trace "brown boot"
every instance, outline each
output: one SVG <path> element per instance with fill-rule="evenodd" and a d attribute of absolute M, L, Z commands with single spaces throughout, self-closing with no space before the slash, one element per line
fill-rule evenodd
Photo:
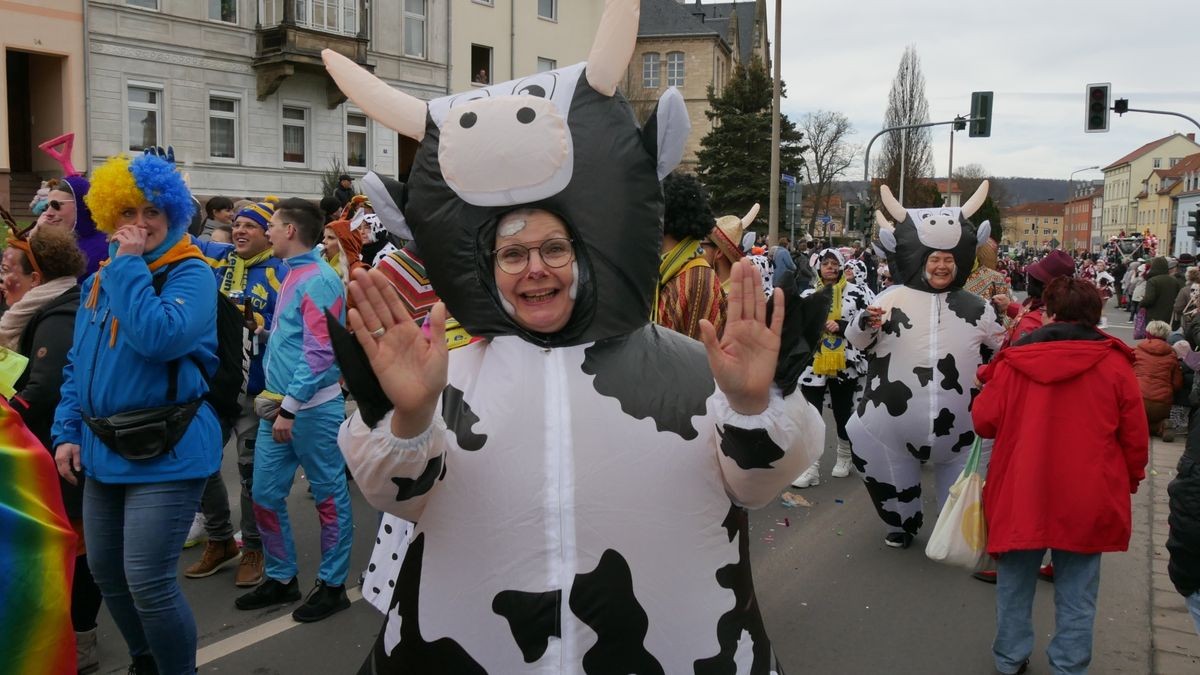
<path fill-rule="evenodd" d="M 201 559 L 185 570 L 184 576 L 188 578 L 202 578 L 212 575 L 228 562 L 236 559 L 239 555 L 239 549 L 233 538 L 223 541 L 208 540 Z"/>
<path fill-rule="evenodd" d="M 256 586 L 264 580 L 264 553 L 259 550 L 244 550 L 236 574 L 235 585 L 239 587 L 251 587 Z"/>

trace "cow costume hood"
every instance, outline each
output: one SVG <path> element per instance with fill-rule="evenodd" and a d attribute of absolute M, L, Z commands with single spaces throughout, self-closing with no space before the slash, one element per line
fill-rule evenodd
<path fill-rule="evenodd" d="M 676 89 L 666 91 L 644 128 L 639 129 L 629 104 L 615 89 L 626 68 L 636 39 L 637 2 L 610 3 L 587 62 L 423 103 L 394 90 L 334 51 L 322 53 L 329 72 L 349 98 L 377 120 L 420 143 L 400 207 L 424 258 L 433 287 L 452 315 L 474 336 L 515 335 L 544 346 L 571 346 L 628 333 L 648 322 L 659 258 L 663 205 L 659 182 L 678 162 L 690 127 L 683 101 Z M 566 224 L 576 246 L 578 291 L 573 314 L 565 328 L 552 335 L 528 333 L 504 311 L 494 281 L 492 252 L 498 218 L 517 208 L 543 209 L 559 216 Z"/>
<path fill-rule="evenodd" d="M 962 287 L 973 270 L 977 247 L 988 240 L 991 226 L 986 222 L 977 228 L 968 220 L 982 205 L 986 198 L 989 184 L 986 179 L 962 207 L 944 207 L 917 209 L 906 209 L 894 197 L 886 184 L 880 187 L 880 196 L 888 215 L 895 221 L 895 226 L 889 223 L 881 212 L 876 212 L 880 235 L 895 282 L 925 292 L 946 292 Z M 937 291 L 929 286 L 924 276 L 925 265 L 929 256 L 936 251 L 948 251 L 954 255 L 956 266 L 956 277 L 948 288 Z"/>

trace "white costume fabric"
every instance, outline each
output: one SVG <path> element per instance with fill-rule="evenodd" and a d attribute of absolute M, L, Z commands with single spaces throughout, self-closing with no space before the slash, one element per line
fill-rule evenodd
<path fill-rule="evenodd" d="M 880 517 L 891 531 L 915 536 L 922 523 L 920 470 L 924 461 L 934 465 L 939 507 L 965 462 L 975 437 L 969 409 L 976 390 L 973 380 L 986 354 L 999 349 L 1005 332 L 989 302 L 961 288 L 972 268 L 977 241 L 987 240 L 986 226 L 977 234 L 967 218 L 986 196 L 987 182 L 963 208 L 903 209 L 883 187 L 884 200 L 897 224 L 881 238 L 890 245 L 889 264 L 896 284 L 877 295 L 874 304 L 886 310 L 881 328 L 867 329 L 865 312 L 851 322 L 846 334 L 851 344 L 867 353 L 867 370 L 859 403 L 847 427 L 857 467 Z M 935 251 L 953 252 L 958 273 L 948 288 L 937 292 L 929 286 L 924 273 L 927 258 Z"/>

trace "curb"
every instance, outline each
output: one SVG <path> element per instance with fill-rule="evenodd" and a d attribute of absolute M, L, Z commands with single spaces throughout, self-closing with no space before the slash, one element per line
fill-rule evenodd
<path fill-rule="evenodd" d="M 1168 533 L 1167 519 L 1169 512 L 1167 486 L 1175 474 L 1176 465 L 1183 449 L 1183 441 L 1168 443 L 1152 438 L 1148 474 L 1151 502 L 1151 559 L 1150 563 L 1151 583 L 1151 612 L 1150 623 L 1152 654 L 1152 672 L 1161 675 L 1189 675 L 1200 672 L 1200 640 L 1183 598 L 1174 588 L 1167 573 L 1168 554 L 1165 545 Z"/>

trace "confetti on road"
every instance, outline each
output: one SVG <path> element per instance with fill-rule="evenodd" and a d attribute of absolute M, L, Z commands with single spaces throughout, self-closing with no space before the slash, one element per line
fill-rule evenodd
<path fill-rule="evenodd" d="M 812 503 L 802 496 L 789 492 L 784 492 L 781 496 L 781 503 L 785 508 L 804 507 L 811 507 Z"/>

